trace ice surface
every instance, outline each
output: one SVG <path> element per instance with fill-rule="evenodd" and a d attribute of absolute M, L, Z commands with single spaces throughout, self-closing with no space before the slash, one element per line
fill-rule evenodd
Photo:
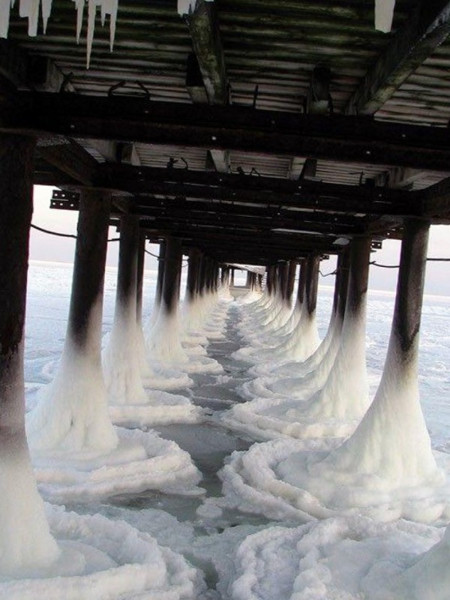
<path fill-rule="evenodd" d="M 196 599 L 201 597 L 205 587 L 199 572 L 187 563 L 183 557 L 167 548 L 161 546 L 148 534 L 141 532 L 122 521 L 111 521 L 100 515 L 82 516 L 48 505 L 47 514 L 52 533 L 59 541 L 61 552 L 59 559 L 46 569 L 39 569 L 29 574 L 28 578 L 20 580 L 0 578 L 0 595 L 11 600 L 34 600 L 41 597 L 50 600 L 84 600 L 140 598 L 148 600 L 169 600 Z"/>

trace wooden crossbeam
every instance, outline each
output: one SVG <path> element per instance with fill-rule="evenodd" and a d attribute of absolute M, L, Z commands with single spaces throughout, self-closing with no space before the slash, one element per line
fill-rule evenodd
<path fill-rule="evenodd" d="M 349 100 L 345 110 L 346 114 L 373 114 L 382 107 L 402 84 L 436 49 L 448 36 L 450 32 L 450 2 L 446 0 L 422 0 L 414 9 L 413 13 L 406 21 L 404 26 L 398 30 L 391 42 L 362 81 L 360 86 Z"/>
<path fill-rule="evenodd" d="M 257 110 L 239 106 L 207 106 L 153 102 L 143 99 L 119 97 L 110 98 L 72 94 L 31 94 L 24 92 L 17 95 L 8 110 L 3 110 L 0 119 L 0 131 L 24 131 L 38 136 L 47 132 L 83 138 L 108 139 L 156 144 L 165 144 L 260 153 L 266 155 L 306 156 L 343 162 L 378 164 L 447 171 L 450 160 L 450 141 L 447 130 L 443 128 L 378 122 L 364 117 L 304 115 Z"/>
<path fill-rule="evenodd" d="M 222 214 L 240 216 L 275 218 L 279 217 L 283 219 L 298 222 L 302 221 L 311 223 L 336 224 L 354 226 L 362 223 L 362 218 L 352 216 L 346 213 L 342 214 L 329 214 L 322 212 L 307 210 L 291 210 L 278 206 L 267 206 L 262 204 L 258 206 L 243 204 L 236 204 L 228 202 L 188 201 L 178 198 L 172 199 L 142 198 L 136 197 L 134 203 L 133 212 L 142 216 L 169 215 L 182 211 L 192 216 L 193 221 L 197 213 L 218 215 Z"/>
<path fill-rule="evenodd" d="M 126 191 L 140 196 L 139 203 L 144 207 L 146 194 L 150 195 L 150 201 L 154 202 L 154 196 L 158 194 L 164 197 L 192 198 L 207 200 L 218 200 L 263 206 L 290 207 L 297 209 L 309 209 L 318 212 L 334 212 L 338 214 L 353 212 L 377 216 L 389 215 L 396 216 L 415 216 L 422 204 L 417 204 L 416 197 L 407 192 L 382 188 L 373 188 L 362 186 L 346 186 L 305 180 L 293 181 L 276 178 L 247 176 L 232 174 L 222 174 L 176 169 L 161 169 L 142 167 L 138 169 L 123 165 L 100 165 L 97 172 L 97 184 L 102 187 Z"/>

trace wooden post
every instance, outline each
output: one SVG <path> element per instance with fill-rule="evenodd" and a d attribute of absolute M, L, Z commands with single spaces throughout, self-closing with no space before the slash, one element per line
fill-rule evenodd
<path fill-rule="evenodd" d="M 347 247 L 338 257 L 335 287 L 335 294 L 333 306 L 333 310 L 338 317 L 343 320 L 345 313 L 349 275 L 350 253 Z"/>
<path fill-rule="evenodd" d="M 182 249 L 180 240 L 169 235 L 166 239 L 166 247 L 164 269 L 164 276 L 161 299 L 165 309 L 168 314 L 172 314 L 176 312 L 178 306 L 179 294 L 179 284 L 181 275 L 182 257 Z"/>
<path fill-rule="evenodd" d="M 29 231 L 33 207 L 32 200 L 32 187 L 34 140 L 30 138 L 1 134 L 0 139 L 0 320 L 0 437 L 18 436 L 21 445 L 26 446 L 24 426 L 23 338 L 25 317 L 29 238 Z"/>
<path fill-rule="evenodd" d="M 306 273 L 305 292 L 306 306 L 307 310 L 310 315 L 316 311 L 317 303 L 318 282 L 320 262 L 320 256 L 316 254 L 310 254 L 306 260 Z"/>
<path fill-rule="evenodd" d="M 300 263 L 299 276 L 297 292 L 297 298 L 300 305 L 303 306 L 305 299 L 306 277 L 306 259 L 303 259 Z"/>
<path fill-rule="evenodd" d="M 195 298 L 198 292 L 198 281 L 200 272 L 201 254 L 199 249 L 195 248 L 191 248 L 189 252 L 189 258 L 187 279 L 186 286 L 186 300 L 191 303 Z"/>
<path fill-rule="evenodd" d="M 159 306 L 161 301 L 163 284 L 164 276 L 164 268 L 166 248 L 166 240 L 161 240 L 159 249 L 158 266 L 158 270 L 157 281 L 155 302 L 155 306 Z"/>
<path fill-rule="evenodd" d="M 137 270 L 137 291 L 136 302 L 137 322 L 140 326 L 142 323 L 143 290 L 144 271 L 145 263 L 145 243 L 146 241 L 145 234 L 141 231 L 139 239 L 138 255 Z"/>
<path fill-rule="evenodd" d="M 101 347 L 101 319 L 91 320 L 91 316 L 97 305 L 102 302 L 107 248 L 107 242 L 110 213 L 111 193 L 94 189 L 83 189 L 81 193 L 78 223 L 77 228 L 77 236 L 67 334 L 68 340 L 81 351 L 85 349 L 86 343 L 95 343 L 99 362 Z"/>
<path fill-rule="evenodd" d="M 121 217 L 120 224 L 120 242 L 118 272 L 116 303 L 116 311 L 132 312 L 136 313 L 137 275 L 137 270 L 139 247 L 139 220 L 136 215 L 126 214 Z"/>
<path fill-rule="evenodd" d="M 0 575 L 14 576 L 25 569 L 32 570 L 48 567 L 59 556 L 59 550 L 49 530 L 42 501 L 38 493 L 30 461 L 25 431 L 25 407 L 23 349 L 29 242 L 29 232 L 33 207 L 32 196 L 34 138 L 1 134 L 0 139 L 0 471 L 1 513 L 2 525 L 0 529 Z"/>
<path fill-rule="evenodd" d="M 286 298 L 287 302 L 291 303 L 292 295 L 293 295 L 297 265 L 296 261 L 292 260 L 289 263 L 288 274 L 286 284 Z"/>
<path fill-rule="evenodd" d="M 359 313 L 361 308 L 365 304 L 368 286 L 369 270 L 369 263 L 371 247 L 371 237 L 362 237 L 360 238 L 354 238 L 351 243 L 349 262 L 349 276 L 348 289 L 346 303 L 346 314 L 348 309 L 350 314 L 355 315 Z"/>
<path fill-rule="evenodd" d="M 392 330 L 392 336 L 396 337 L 401 353 L 401 361 L 405 363 L 417 362 L 418 356 L 418 345 L 423 297 L 429 229 L 430 224 L 428 220 L 412 219 L 406 219 L 404 223 L 403 238 L 401 250 L 400 265 Z"/>

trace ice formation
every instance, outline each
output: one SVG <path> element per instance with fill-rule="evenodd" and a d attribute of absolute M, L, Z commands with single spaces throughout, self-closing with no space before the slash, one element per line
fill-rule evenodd
<path fill-rule="evenodd" d="M 391 31 L 395 5 L 396 0 L 375 0 L 375 29 L 387 33 Z"/>
<path fill-rule="evenodd" d="M 2 578 L 0 582 L 0 595 L 11 600 L 33 600 L 38 597 L 44 597 L 49 600 L 78 600 L 119 599 L 139 597 L 148 600 L 161 600 L 165 598 L 173 600 L 196 600 L 202 597 L 205 585 L 199 571 L 191 566 L 182 556 L 165 547 L 159 545 L 153 537 L 136 529 L 122 521 L 111 521 L 100 515 L 82 516 L 48 505 L 47 514 L 52 534 L 59 540 L 60 556 L 53 564 L 24 574 L 21 579 Z"/>
<path fill-rule="evenodd" d="M 299 376 L 286 377 L 282 365 L 277 365 L 275 376 L 243 385 L 243 397 L 257 397 L 246 404 L 237 405 L 222 417 L 227 426 L 247 433 L 259 440 L 266 440 L 281 435 L 302 438 L 344 438 L 353 432 L 367 409 L 369 402 L 369 394 L 366 365 L 365 344 L 366 302 L 369 245 L 366 241 L 353 242 L 352 251 L 353 261 L 346 293 L 345 312 L 342 322 L 342 307 L 334 311 L 328 335 L 315 353 L 311 354 L 304 371 L 300 362 L 298 368 Z M 296 362 L 289 367 L 295 372 Z M 264 398 L 258 397 L 259 391 Z"/>
<path fill-rule="evenodd" d="M 193 12 L 194 12 L 197 4 L 197 0 L 177 0 L 177 9 L 180 16 L 189 15 Z M 215 0 L 205 0 L 208 2 L 212 2 Z"/>
<path fill-rule="evenodd" d="M 202 476 L 194 465 L 188 453 L 184 451 L 174 442 L 160 438 L 158 434 L 151 430 L 147 432 L 117 428 L 119 442 L 118 447 L 109 453 L 91 452 L 78 453 L 69 456 L 65 453 L 35 454 L 33 462 L 40 492 L 48 500 L 55 503 L 82 502 L 105 499 L 118 495 L 136 493 L 148 490 L 157 490 L 168 493 L 184 495 L 201 495 L 205 491 L 197 486 Z"/>
<path fill-rule="evenodd" d="M 234 551 L 230 568 L 221 574 L 218 588 L 224 596 L 233 600 L 285 600 L 408 600 L 443 600 L 448 598 L 449 529 L 441 542 L 442 530 L 435 528 L 401 521 L 387 524 L 379 524 L 362 517 L 345 518 L 339 517 L 294 528 L 270 527 L 247 537 Z"/>
<path fill-rule="evenodd" d="M 50 565 L 58 558 L 59 550 L 54 539 L 50 533 L 46 520 L 42 500 L 38 493 L 30 461 L 29 453 L 23 428 L 23 399 L 24 395 L 23 380 L 17 380 L 16 374 L 22 372 L 23 351 L 21 347 L 16 356 L 11 358 L 9 368 L 3 363 L 1 389 L 1 415 L 2 433 L 0 440 L 0 578 L 6 576 L 16 577 Z"/>
<path fill-rule="evenodd" d="M 100 12 L 102 25 L 104 25 L 107 16 L 109 16 L 110 26 L 110 49 L 113 50 L 115 36 L 118 6 L 118 0 L 73 0 L 77 14 L 76 37 L 78 44 L 80 40 L 83 21 L 85 4 L 88 3 L 87 50 L 87 67 L 89 68 L 95 29 L 95 22 L 97 14 L 97 9 L 100 8 Z M 49 17 L 50 17 L 52 9 L 52 0 L 19 0 L 19 13 L 20 17 L 28 19 L 28 35 L 34 37 L 38 34 L 39 13 L 42 13 L 43 33 L 45 34 Z M 0 37 L 4 38 L 8 37 L 10 14 L 10 8 L 15 4 L 14 0 L 2 0 L 0 4 Z"/>
<path fill-rule="evenodd" d="M 64 451 L 68 453 L 87 450 L 109 452 L 116 447 L 118 440 L 108 415 L 106 392 L 100 360 L 100 333 L 102 313 L 102 300 L 100 296 L 96 302 L 87 321 L 86 343 L 80 347 L 73 339 L 68 331 L 61 361 L 53 382 L 41 390 L 38 404 L 27 416 L 27 435 L 32 451 L 41 452 Z"/>

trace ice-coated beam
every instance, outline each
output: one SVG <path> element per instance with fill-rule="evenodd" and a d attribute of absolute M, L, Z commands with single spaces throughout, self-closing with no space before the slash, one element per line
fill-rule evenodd
<path fill-rule="evenodd" d="M 25 432 L 25 404 L 23 362 L 23 335 L 25 314 L 29 239 L 29 233 L 32 211 L 32 185 L 34 142 L 31 138 L 1 134 L 0 139 L 0 373 L 0 512 L 1 516 L 0 539 L 0 575 L 16 574 L 22 569 L 45 566 L 55 560 L 59 551 L 46 523 L 43 504 L 37 490 L 31 466 Z"/>
<path fill-rule="evenodd" d="M 164 307 L 168 314 L 172 314 L 176 312 L 179 298 L 179 289 L 181 274 L 182 251 L 180 239 L 169 236 L 166 239 L 166 247 L 164 263 L 164 275 L 161 300 Z"/>
<path fill-rule="evenodd" d="M 111 193 L 100 190 L 84 188 L 81 193 L 74 266 L 67 336 L 79 350 L 83 350 L 89 339 L 95 339 L 98 344 L 98 352 L 100 354 L 101 320 L 91 320 L 91 316 L 98 302 L 103 296 L 103 287 L 107 248 L 107 240 L 111 201 Z M 91 331 L 92 326 L 97 328 L 96 332 Z"/>

